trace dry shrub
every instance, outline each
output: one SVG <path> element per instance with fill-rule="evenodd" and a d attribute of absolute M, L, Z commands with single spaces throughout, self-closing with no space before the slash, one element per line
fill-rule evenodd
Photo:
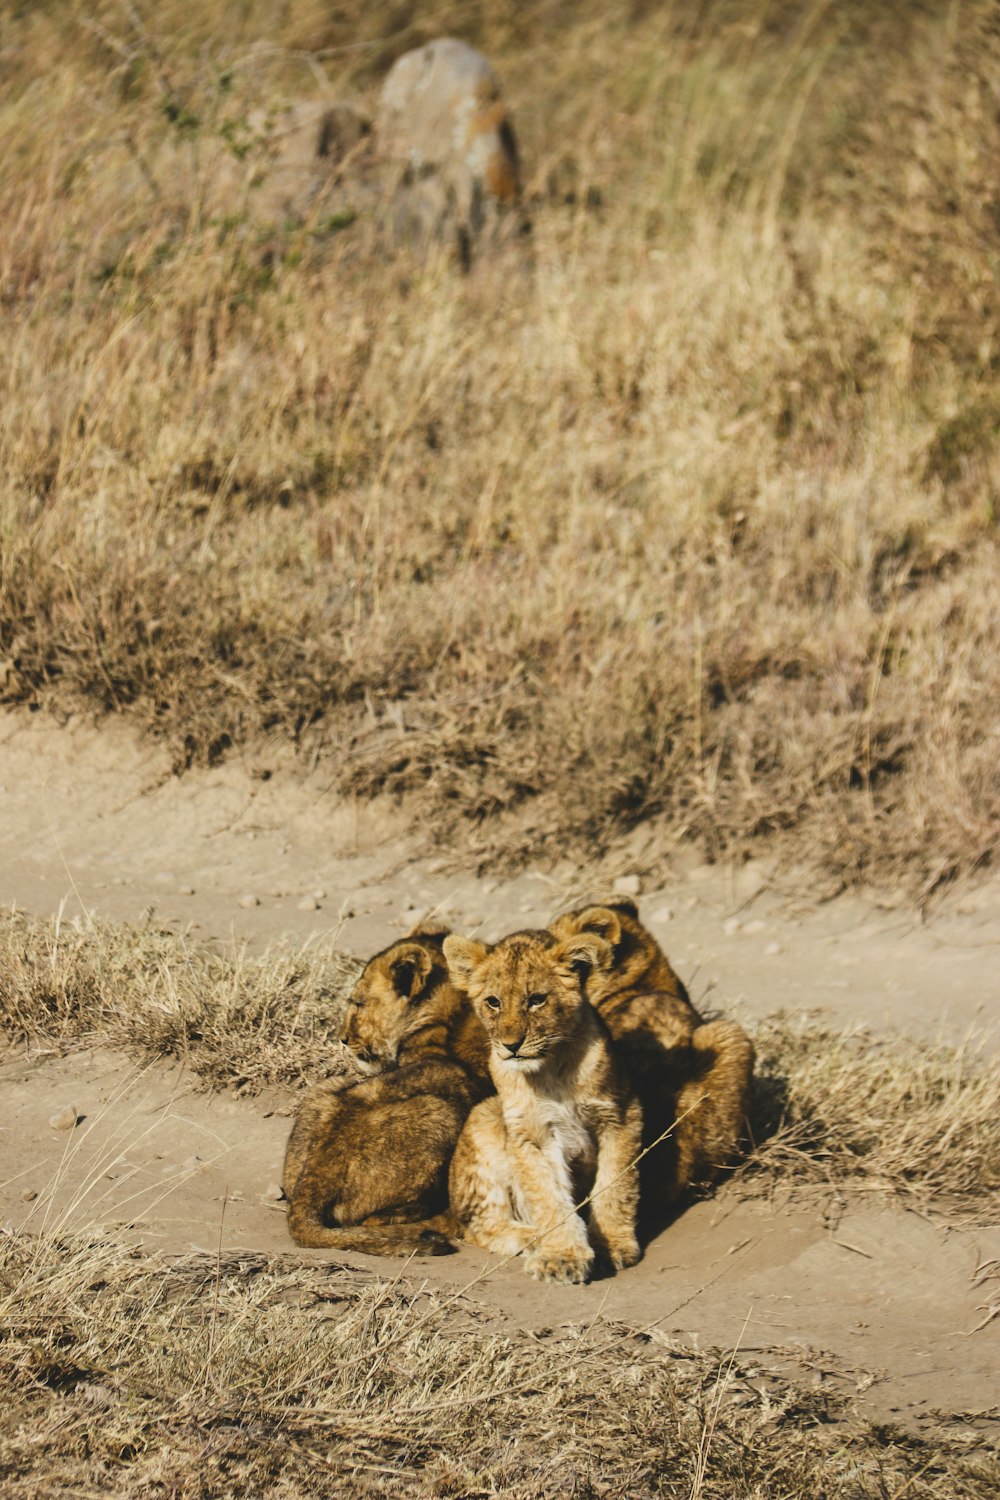
<path fill-rule="evenodd" d="M 900 1193 L 948 1213 L 972 1214 L 985 1222 L 997 1222 L 997 1190 L 1000 1186 L 1000 1070 L 995 1055 L 969 1043 L 926 1045 L 906 1037 L 875 1038 L 861 1031 L 839 1032 L 778 1016 L 756 1030 L 757 1066 L 751 1129 L 758 1143 L 737 1175 L 744 1184 L 773 1188 L 784 1181 L 845 1186 L 858 1185 Z"/>
<path fill-rule="evenodd" d="M 0 914 L 0 1029 L 10 1041 L 69 1045 L 92 1040 L 114 1045 L 139 1058 L 177 1058 L 208 1085 L 254 1091 L 264 1085 L 326 1075 L 344 1063 L 339 1038 L 344 996 L 361 965 L 340 952 L 310 949 L 294 952 L 276 946 L 258 960 L 239 950 L 224 956 L 155 928 L 72 921 L 40 921 L 15 913 Z"/>
<path fill-rule="evenodd" d="M 826 1494 L 869 1500 L 906 1493 L 920 1500 L 993 1500 L 1000 1477 L 1000 1461 L 994 1443 L 950 1431 L 944 1421 L 924 1438 L 857 1419 L 843 1398 L 773 1374 L 760 1354 L 721 1358 L 678 1350 L 645 1330 L 602 1321 L 533 1333 L 500 1330 L 473 1301 L 435 1296 L 289 1257 L 195 1257 L 172 1263 L 136 1255 L 109 1241 L 31 1239 L 11 1234 L 0 1241 L 0 1358 L 6 1395 L 0 1420 L 0 1470 L 8 1496 L 108 1495 L 196 1497 L 330 1495 L 461 1496 L 648 1495 L 727 1500 Z"/>
<path fill-rule="evenodd" d="M 780 835 L 838 879 L 899 878 L 921 892 L 994 859 L 1000 825 L 996 746 L 1000 669 L 994 432 L 1000 403 L 996 351 L 1000 36 L 988 0 L 953 6 L 714 2 L 700 8 L 564 6 L 327 7 L 189 6 L 26 7 L 12 13 L 4 55 L 0 359 L 9 373 L 0 436 L 0 698 L 127 712 L 172 744 L 178 765 L 218 758 L 233 743 L 273 730 L 327 751 L 340 788 L 405 792 L 440 837 L 469 840 L 484 858 L 603 842 L 634 821 L 659 815 L 668 838 L 697 837 L 712 858 Z M 533 236 L 484 257 L 464 279 L 445 260 L 387 259 L 366 216 L 262 223 L 253 194 L 265 160 L 244 144 L 253 109 L 304 93 L 365 91 L 402 48 L 450 26 L 492 51 L 508 84 L 529 166 Z M 245 172 L 235 200 L 220 189 L 219 162 Z"/>

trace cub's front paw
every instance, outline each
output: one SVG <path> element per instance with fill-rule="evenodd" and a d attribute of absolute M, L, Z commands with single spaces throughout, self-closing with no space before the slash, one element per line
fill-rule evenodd
<path fill-rule="evenodd" d="M 526 1259 L 526 1271 L 536 1280 L 567 1284 L 581 1284 L 587 1280 L 593 1267 L 594 1256 L 592 1251 L 570 1250 L 562 1253 L 551 1250 L 537 1252 Z"/>
<path fill-rule="evenodd" d="M 608 1264 L 613 1270 L 617 1271 L 637 1264 L 641 1257 L 641 1250 L 636 1238 L 626 1239 L 622 1238 L 608 1244 L 605 1255 Z"/>

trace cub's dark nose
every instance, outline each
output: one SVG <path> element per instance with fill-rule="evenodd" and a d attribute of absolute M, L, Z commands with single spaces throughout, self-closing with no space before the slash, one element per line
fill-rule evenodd
<path fill-rule="evenodd" d="M 504 1046 L 511 1055 L 517 1055 L 524 1040 L 523 1035 L 520 1039 L 504 1041 Z"/>

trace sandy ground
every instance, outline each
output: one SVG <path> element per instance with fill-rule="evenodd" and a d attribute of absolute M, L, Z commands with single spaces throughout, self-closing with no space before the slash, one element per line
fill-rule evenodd
<path fill-rule="evenodd" d="M 642 911 L 700 1004 L 752 1022 L 779 1009 L 816 1011 L 835 1024 L 950 1038 L 973 1033 L 995 1050 L 1000 979 L 1000 887 L 963 891 L 927 920 L 882 892 L 815 905 L 789 875 L 758 864 L 735 873 L 678 860 L 668 883 L 651 884 L 644 866 L 656 830 L 632 838 L 597 866 L 531 870 L 503 882 L 462 870 L 445 849 L 418 859 L 392 807 L 335 805 L 320 769 L 303 776 L 275 749 L 177 780 L 161 752 L 118 725 L 56 727 L 39 715 L 0 716 L 0 901 L 36 913 L 91 911 L 133 921 L 152 909 L 158 922 L 220 943 L 328 940 L 365 957 L 433 908 L 458 928 L 495 936 L 514 927 L 540 924 L 570 900 L 600 894 L 622 875 L 640 878 Z M 938 1411 L 997 1416 L 1000 1387 L 1000 1305 L 1000 1228 L 950 1228 L 858 1194 L 836 1210 L 815 1200 L 746 1201 L 725 1189 L 690 1207 L 649 1245 L 639 1267 L 584 1288 L 545 1288 L 471 1250 L 404 1268 L 444 1296 L 464 1293 L 506 1321 L 534 1329 L 602 1318 L 642 1325 L 655 1340 L 756 1352 L 763 1370 L 787 1369 L 854 1395 L 867 1413 L 916 1423 Z M 70 1056 L 10 1054 L 0 1065 L 0 1216 L 38 1229 L 128 1222 L 131 1235 L 152 1250 L 290 1251 L 281 1204 L 274 1201 L 294 1095 L 242 1099 L 201 1092 L 177 1068 L 136 1066 L 109 1051 L 81 1050 Z M 338 1265 L 395 1277 L 401 1264 L 339 1256 Z M 50 1117 L 69 1104 L 82 1118 L 69 1133 L 50 1129 Z"/>

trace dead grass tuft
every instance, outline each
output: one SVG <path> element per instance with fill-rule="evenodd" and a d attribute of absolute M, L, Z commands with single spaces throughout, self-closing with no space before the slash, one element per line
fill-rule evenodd
<path fill-rule="evenodd" d="M 759 1355 L 725 1358 L 682 1352 L 649 1332 L 607 1322 L 531 1334 L 508 1331 L 474 1302 L 447 1311 L 439 1298 L 289 1257 L 200 1257 L 172 1263 L 144 1258 L 109 1241 L 31 1239 L 7 1234 L 0 1242 L 0 1355 L 6 1396 L 0 1421 L 0 1470 L 9 1496 L 96 1494 L 193 1497 L 332 1495 L 470 1496 L 641 1495 L 728 1500 L 829 1493 L 866 1499 L 906 1493 L 920 1500 L 991 1500 L 1000 1479 L 1000 1454 L 985 1440 L 974 1449 L 944 1429 L 923 1439 L 853 1417 L 848 1401 L 774 1376 Z"/>
<path fill-rule="evenodd" d="M 743 1184 L 818 1183 L 845 1188 L 854 1184 L 904 1194 L 915 1202 L 996 1222 L 1000 1166 L 1000 1068 L 995 1057 L 977 1050 L 973 1043 L 928 1045 L 900 1036 L 875 1038 L 861 1030 L 839 1033 L 817 1025 L 779 1017 L 757 1028 L 754 1038 L 758 1056 L 752 1129 L 758 1144 L 737 1175 Z"/>
<path fill-rule="evenodd" d="M 296 1082 L 329 1074 L 347 1063 L 338 1039 L 344 996 L 362 966 L 345 954 L 315 948 L 294 952 L 276 946 L 258 960 L 239 950 L 224 956 L 153 927 L 131 927 L 92 922 L 40 921 L 17 913 L 0 914 L 0 1030 L 20 1043 L 75 1044 L 96 1039 L 144 1059 L 171 1057 L 183 1062 L 208 1085 L 254 1091 L 266 1084 Z"/>

